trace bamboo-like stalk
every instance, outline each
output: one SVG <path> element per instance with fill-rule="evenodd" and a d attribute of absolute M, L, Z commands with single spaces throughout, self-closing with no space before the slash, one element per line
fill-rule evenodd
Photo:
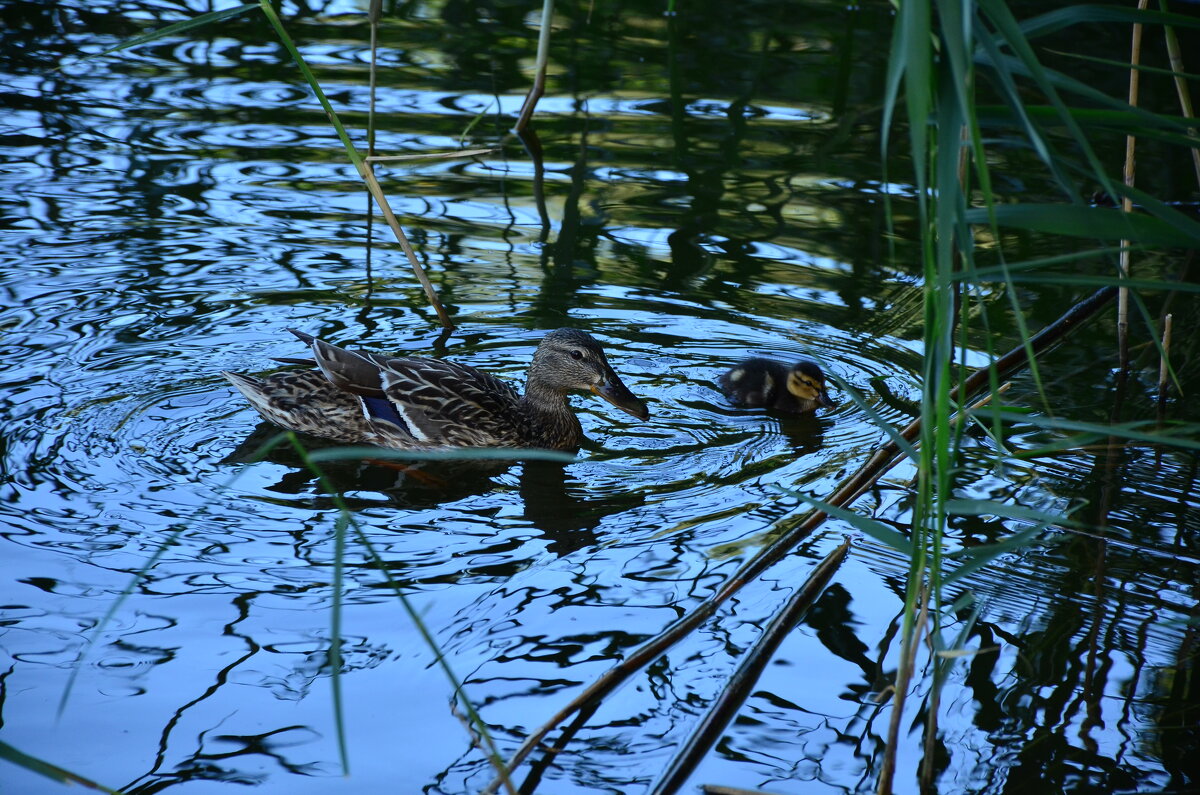
<path fill-rule="evenodd" d="M 1127 370 L 1129 365 L 1129 342 L 1128 337 L 1129 317 L 1129 293 L 1127 287 L 1121 287 L 1118 299 L 1118 320 L 1117 324 L 1119 353 L 1119 364 L 1122 371 Z M 1132 27 L 1132 35 L 1128 102 L 1130 106 L 1137 107 L 1139 99 L 1140 72 L 1138 68 L 1140 61 L 1143 27 L 1142 23 L 1134 23 Z M 1123 177 L 1125 185 L 1131 188 L 1135 185 L 1136 165 L 1136 136 L 1127 134 Z M 1120 273 L 1123 278 L 1128 278 L 1130 274 L 1130 261 L 1129 240 L 1121 240 Z M 1125 213 L 1131 213 L 1133 208 L 1131 196 L 1127 195 L 1122 198 L 1122 208 Z M 1147 8 L 1148 0 L 1139 0 L 1138 9 L 1143 12 Z"/>
<path fill-rule="evenodd" d="M 513 130 L 519 133 L 526 127 L 539 100 L 544 94 L 546 74 L 554 8 L 554 0 L 543 0 L 543 5 L 536 58 L 534 83 L 525 99 Z"/>
<path fill-rule="evenodd" d="M 810 574 L 804 584 L 788 601 L 783 609 L 776 614 L 753 647 L 749 650 L 722 692 L 710 706 L 708 711 L 679 750 L 653 790 L 653 795 L 671 795 L 679 790 L 737 713 L 783 639 L 811 608 L 847 555 L 851 543 L 848 538 L 824 559 Z"/>
<path fill-rule="evenodd" d="M 603 674 L 528 736 L 509 760 L 507 770 L 515 770 L 556 726 L 578 711 L 588 708 L 634 673 L 660 657 L 663 653 L 714 614 L 719 606 L 789 553 L 793 547 L 818 528 L 828 516 L 823 510 L 813 509 L 799 522 L 744 564 L 717 592 L 655 637 L 635 650 L 624 660 Z M 1028 354 L 1037 355 L 1058 342 L 1068 333 L 1112 301 L 1118 289 L 1114 287 L 1106 287 L 1079 303 L 1032 338 L 1027 345 L 1018 346 L 994 362 L 990 367 L 975 371 L 954 390 L 951 398 L 960 403 L 986 386 L 992 377 L 1003 378 L 1028 362 Z M 843 480 L 825 502 L 838 507 L 848 505 L 875 485 L 882 476 L 901 460 L 900 447 L 895 441 L 890 441 L 876 450 L 857 472 Z M 910 442 L 918 436 L 922 424 L 918 418 L 898 435 Z M 493 793 L 501 782 L 496 778 L 480 794 Z"/>
<path fill-rule="evenodd" d="M 1172 27 L 1166 26 L 1163 30 L 1170 64 L 1183 118 L 1194 118 L 1194 113 L 1180 47 L 1177 35 Z M 1200 144 L 1191 148 L 1193 166 L 1198 186 L 1200 186 Z M 1194 138 L 1198 135 L 1196 128 L 1189 128 L 1187 133 Z M 1166 10 L 1166 0 L 1161 0 L 1161 6 Z"/>

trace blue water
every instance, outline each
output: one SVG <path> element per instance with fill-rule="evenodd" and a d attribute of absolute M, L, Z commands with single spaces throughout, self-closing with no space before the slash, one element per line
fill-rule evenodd
<path fill-rule="evenodd" d="M 125 792 L 207 792 L 251 785 L 265 792 L 479 792 L 493 773 L 461 722 L 462 705 L 387 580 L 407 594 L 505 755 L 586 685 L 705 598 L 804 509 L 776 486 L 825 496 L 885 438 L 847 388 L 884 422 L 901 426 L 918 391 L 921 309 L 907 185 L 881 185 L 875 112 L 888 24 L 886 9 L 809 2 L 795 20 L 770 4 L 709 8 L 670 23 L 657 5 L 561 10 L 550 89 L 534 120 L 545 151 L 545 207 L 539 207 L 531 156 L 505 132 L 527 86 L 538 13 L 534 6 L 417 4 L 383 30 L 376 150 L 388 156 L 503 145 L 474 160 L 414 160 L 380 169 L 381 182 L 459 330 L 447 339 L 386 226 L 368 222 L 366 196 L 321 111 L 257 15 L 81 63 L 76 57 L 209 8 L 199 3 L 13 4 L 2 44 L 5 117 L 0 137 L 3 483 L 0 487 L 0 742 Z M 1195 750 L 1194 637 L 1197 508 L 1195 458 L 1131 448 L 1105 476 L 1091 452 L 1000 469 L 977 441 L 960 492 L 1047 509 L 1107 504 L 1105 540 L 1057 529 L 966 581 L 980 611 L 976 627 L 941 693 L 939 792 L 1181 790 L 1195 783 L 1186 751 Z M 544 775 L 540 792 L 643 792 L 652 784 L 771 617 L 824 556 L 851 534 L 857 542 L 816 609 L 785 641 L 733 724 L 690 781 L 782 793 L 873 791 L 892 702 L 880 698 L 894 675 L 906 560 L 834 519 L 604 704 Z M 328 469 L 356 524 L 338 570 L 334 497 L 285 450 L 246 464 L 259 419 L 218 372 L 274 372 L 277 357 L 304 355 L 287 326 L 369 349 L 453 357 L 519 383 L 540 335 L 565 324 L 591 331 L 653 418 L 644 424 L 588 396 L 572 399 L 590 441 L 567 467 L 515 463 L 464 475 L 343 464 Z M 744 355 L 817 358 L 837 380 L 835 409 L 796 420 L 728 406 L 716 377 Z M 360 144 L 367 102 L 367 34 L 354 3 L 336 3 L 288 24 Z M 1110 342 L 1096 333 L 1057 354 L 1045 376 L 1056 405 L 1090 419 L 1111 404 Z M 902 464 L 855 507 L 899 527 L 907 516 L 913 469 Z M 992 543 L 1024 525 L 988 517 L 955 521 L 952 544 Z M 61 785 L 0 760 L 4 792 L 57 792 Z M 915 792 L 920 733 L 902 733 L 898 791 Z M 328 653 L 340 575 L 340 712 Z M 1030 317 L 1046 323 L 1071 301 L 1049 292 Z M 879 197 L 884 190 L 898 199 L 893 253 Z M 994 302 L 996 346 L 1011 343 L 1011 318 Z M 932 687 L 926 676 L 910 692 L 906 726 Z M 1019 379 L 1013 401 L 1033 401 L 1033 384 Z M 338 756 L 339 719 L 348 745 L 348 776 Z"/>

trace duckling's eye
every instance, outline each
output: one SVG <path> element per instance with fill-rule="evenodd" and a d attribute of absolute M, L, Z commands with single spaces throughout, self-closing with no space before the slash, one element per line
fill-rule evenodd
<path fill-rule="evenodd" d="M 570 356 L 575 360 L 581 360 L 584 356 L 582 351 L 578 349 L 572 349 L 570 352 Z"/>

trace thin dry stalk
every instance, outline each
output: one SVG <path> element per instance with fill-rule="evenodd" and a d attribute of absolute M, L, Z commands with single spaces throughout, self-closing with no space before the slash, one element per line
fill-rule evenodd
<path fill-rule="evenodd" d="M 539 100 L 544 94 L 546 73 L 548 62 L 548 54 L 554 7 L 554 0 L 544 0 L 542 12 L 535 68 L 535 78 L 534 83 L 522 106 L 514 131 L 519 133 L 526 127 Z"/>
<path fill-rule="evenodd" d="M 933 782 L 936 771 L 936 744 L 938 729 L 938 718 L 940 711 L 940 699 L 942 688 L 935 683 L 930 692 L 929 701 L 926 712 L 926 721 L 922 760 L 920 764 L 920 784 L 922 792 L 933 792 Z M 933 628 L 931 628 L 926 637 L 928 649 L 931 659 L 938 653 L 935 648 Z M 934 670 L 936 675 L 937 668 L 935 663 Z"/>
<path fill-rule="evenodd" d="M 893 711 L 890 717 L 884 756 L 877 789 L 878 795 L 890 795 L 896 767 L 896 757 L 900 724 L 915 663 L 918 640 L 923 632 L 928 615 L 929 590 L 927 584 L 922 584 L 918 599 L 920 610 L 912 633 L 902 645 L 902 651 L 894 687 Z"/>
<path fill-rule="evenodd" d="M 599 705 L 598 702 L 582 709 L 571 723 L 560 735 L 552 747 L 548 748 L 541 758 L 536 762 L 530 765 L 530 773 L 521 784 L 520 792 L 524 794 L 534 792 L 553 759 L 564 750 L 580 729 L 587 724 Z"/>
<path fill-rule="evenodd" d="M 1121 287 L 1118 299 L 1118 329 L 1119 363 L 1122 370 L 1127 370 L 1129 365 L 1128 319 L 1129 311 L 1129 297 L 1128 288 Z M 1129 105 L 1134 107 L 1138 105 L 1139 95 L 1140 73 L 1139 69 L 1143 27 L 1141 23 L 1135 23 L 1132 27 L 1131 64 L 1129 86 Z M 1126 142 L 1125 162 L 1123 172 L 1124 184 L 1129 187 L 1133 187 L 1135 182 L 1136 164 L 1135 154 L 1136 144 L 1136 137 L 1128 134 Z M 1121 240 L 1120 269 L 1123 278 L 1128 278 L 1130 271 L 1130 262 L 1129 241 Z M 1132 198 L 1126 194 L 1122 201 L 1122 208 L 1125 213 L 1132 213 Z M 1140 11 L 1146 10 L 1149 0 L 1139 0 L 1138 7 Z"/>
<path fill-rule="evenodd" d="M 624 660 L 602 675 L 527 737 L 506 766 L 509 771 L 515 770 L 554 728 L 576 712 L 590 706 L 634 673 L 660 657 L 663 653 L 710 617 L 722 603 L 785 556 L 792 548 L 818 528 L 826 518 L 824 511 L 813 509 L 799 522 L 745 564 L 712 596 L 658 635 L 634 651 Z M 1037 355 L 1059 341 L 1069 332 L 1111 302 L 1117 292 L 1116 287 L 1105 287 L 1078 304 L 1031 339 L 1028 347 L 1018 346 L 997 360 L 991 367 L 975 371 L 952 393 L 955 401 L 976 393 L 988 383 L 994 368 L 997 378 L 1003 378 L 1027 363 L 1027 350 Z M 901 460 L 899 447 L 892 441 L 879 448 L 857 472 L 843 481 L 824 502 L 843 508 L 874 486 L 883 475 Z M 921 426 L 919 420 L 910 424 L 900 435 L 910 442 L 917 437 Z M 501 782 L 494 780 L 480 795 L 494 792 Z"/>
<path fill-rule="evenodd" d="M 1193 108 L 1184 67 L 1178 38 L 1173 28 L 1168 26 L 1164 28 L 1164 33 L 1171 69 L 1174 74 L 1174 80 L 1183 118 L 1194 118 Z M 1198 186 L 1200 186 L 1200 146 L 1194 146 L 1191 150 L 1193 165 Z M 1189 128 L 1187 133 L 1194 138 L 1198 135 L 1196 128 Z"/>
<path fill-rule="evenodd" d="M 369 67 L 369 87 L 367 129 L 367 145 L 368 159 L 374 155 L 375 133 L 375 120 L 377 77 L 377 59 L 378 29 L 382 11 L 382 0 L 371 0 L 368 11 L 370 60 Z"/>
<path fill-rule="evenodd" d="M 259 0 L 260 7 L 290 53 L 336 131 L 350 159 L 375 200 L 405 253 L 430 302 L 444 327 L 453 329 L 453 325 L 436 294 L 388 202 L 371 168 L 358 152 L 320 85 L 300 53 L 269 0 Z"/>
<path fill-rule="evenodd" d="M 759 639 L 747 653 L 724 689 L 712 703 L 707 712 L 682 746 L 653 790 L 653 795 L 671 795 L 679 790 L 722 734 L 761 677 L 762 672 L 781 642 L 811 608 L 847 555 L 851 542 L 847 539 L 815 568 L 805 582 L 774 617 Z"/>
<path fill-rule="evenodd" d="M 378 205 L 385 219 L 409 260 L 415 275 L 422 286 L 442 325 L 448 329 L 454 328 L 453 323 L 439 300 L 435 291 L 390 206 L 369 164 L 363 163 L 360 173 L 367 185 L 368 189 Z"/>
<path fill-rule="evenodd" d="M 1158 401 L 1160 408 L 1165 404 L 1168 386 L 1169 366 L 1169 358 L 1172 332 L 1173 314 L 1167 314 L 1164 319 L 1164 324 L 1162 340 L 1162 349 L 1163 353 L 1160 363 L 1158 386 Z"/>
<path fill-rule="evenodd" d="M 467 150 L 459 150 L 451 152 L 429 153 L 423 153 L 389 156 L 369 156 L 364 159 L 366 163 L 383 163 L 399 161 L 430 159 L 452 159 L 478 157 L 492 154 L 501 151 L 498 147 Z"/>
<path fill-rule="evenodd" d="M 368 11 L 370 60 L 369 69 L 369 88 L 367 126 L 367 160 L 374 154 L 376 132 L 375 123 L 377 72 L 378 29 L 382 11 L 382 0 L 371 0 Z M 368 192 L 365 216 L 367 227 L 365 267 L 366 294 L 368 301 L 373 291 L 372 256 L 374 245 L 374 233 L 373 214 L 374 202 L 372 195 Z M 368 310 L 369 304 L 363 306 L 364 313 Z"/>
<path fill-rule="evenodd" d="M 450 712 L 461 724 L 470 738 L 472 746 L 479 751 L 487 756 L 488 750 L 484 745 L 483 739 L 469 717 L 461 712 L 454 703 L 450 703 Z M 505 773 L 503 780 L 507 795 L 517 795 L 517 791 L 509 776 Z"/>
<path fill-rule="evenodd" d="M 1156 412 L 1157 421 L 1160 425 L 1166 420 L 1166 408 L 1169 386 L 1170 354 L 1173 314 L 1166 314 L 1163 321 L 1162 356 L 1160 363 Z M 1156 466 L 1159 462 L 1162 449 L 1156 449 Z"/>

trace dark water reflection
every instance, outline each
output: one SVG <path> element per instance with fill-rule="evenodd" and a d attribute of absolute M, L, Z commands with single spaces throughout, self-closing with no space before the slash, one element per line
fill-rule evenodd
<path fill-rule="evenodd" d="M 392 201 L 461 330 L 444 339 L 391 238 L 365 222 L 366 201 L 330 127 L 257 16 L 50 73 L 61 61 L 206 7 L 170 2 L 97 5 L 17 3 L 0 6 L 5 119 L 0 135 L 2 410 L 0 710 L 6 743 L 109 784 L 142 793 L 238 784 L 290 792 L 478 792 L 491 773 L 449 705 L 452 692 L 386 580 L 406 590 L 506 753 L 583 686 L 714 591 L 748 555 L 795 522 L 802 506 L 775 485 L 823 495 L 883 438 L 841 387 L 833 411 L 792 419 L 727 407 L 715 384 L 722 369 L 747 354 L 815 358 L 889 423 L 906 424 L 917 392 L 922 317 L 906 185 L 879 183 L 877 112 L 888 5 L 721 3 L 665 20 L 660 4 L 560 8 L 551 89 L 536 118 L 545 182 L 520 145 L 471 161 L 418 161 L 382 169 Z M 1001 469 L 981 436 L 960 478 L 960 494 L 1055 510 L 1081 502 L 1086 533 L 1062 529 L 965 582 L 981 609 L 966 646 L 941 695 L 940 792 L 1186 790 L 1197 785 L 1196 632 L 1200 513 L 1195 458 L 1132 448 L 1113 458 L 1086 451 Z M 593 331 L 654 418 L 643 425 L 593 399 L 574 401 L 591 442 L 572 465 L 519 462 L 475 467 L 327 465 L 371 551 L 355 540 L 344 553 L 341 676 L 352 776 L 342 779 L 329 696 L 337 509 L 331 496 L 284 446 L 259 463 L 241 464 L 262 439 L 255 415 L 218 375 L 221 369 L 262 372 L 297 352 L 286 326 L 376 349 L 453 357 L 518 381 L 543 330 L 571 324 Z M 894 636 L 907 561 L 862 541 L 804 625 L 792 634 L 694 781 L 784 792 L 871 791 L 891 707 L 878 702 L 896 673 Z M 452 150 L 477 112 L 467 145 L 493 146 L 510 125 L 527 82 L 537 4 L 406 4 L 383 32 L 378 151 L 405 155 Z M 850 527 L 834 522 L 605 704 L 542 777 L 543 792 L 639 792 L 653 782 L 772 614 Z M 354 4 L 312 5 L 289 23 L 347 123 L 361 130 L 366 99 L 366 34 Z M 1109 343 L 1097 334 L 1054 353 L 1043 374 L 1050 404 L 1084 420 L 1110 416 Z M 899 468 L 859 506 L 899 528 L 909 515 L 911 471 Z M 961 548 L 993 543 L 1021 528 L 1016 522 L 970 517 L 951 527 Z M 994 340 L 975 339 L 978 350 L 1012 344 L 1012 317 L 998 300 L 986 308 Z M 1072 297 L 1049 290 L 1030 305 L 1033 324 L 1051 320 Z M 14 792 L 53 792 L 58 786 L 7 765 Z M 150 559 L 153 563 L 101 633 L 95 626 Z M 1185 395 L 1196 387 L 1194 344 L 1180 344 Z M 896 236 L 889 241 L 880 195 L 896 195 Z M 899 782 L 915 792 L 916 735 Z M 61 721 L 54 709 L 74 670 L 74 692 Z M 1040 405 L 1031 384 L 1018 383 L 1013 401 Z M 1177 307 L 1177 329 L 1195 321 L 1195 308 Z M 1133 400 L 1124 418 L 1149 416 L 1146 401 Z M 1011 441 L 1031 446 L 1044 437 L 1028 430 Z M 930 696 L 922 680 L 909 704 Z"/>

